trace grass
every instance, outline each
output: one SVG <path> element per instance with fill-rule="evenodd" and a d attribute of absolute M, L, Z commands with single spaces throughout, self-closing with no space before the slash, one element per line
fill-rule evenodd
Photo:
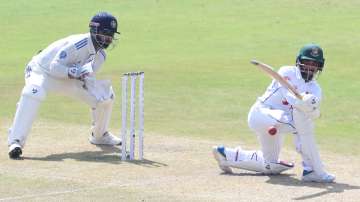
<path fill-rule="evenodd" d="M 113 112 L 112 128 L 120 128 L 120 73 L 139 69 L 146 72 L 145 87 L 146 120 L 145 130 L 154 133 L 184 136 L 194 136 L 221 140 L 230 139 L 237 141 L 254 142 L 254 138 L 247 127 L 246 119 L 248 110 L 257 97 L 262 94 L 270 80 L 248 63 L 250 59 L 256 58 L 277 67 L 287 64 L 293 64 L 297 53 L 301 46 L 310 42 L 317 42 L 324 48 L 326 60 L 325 70 L 319 79 L 324 91 L 323 114 L 317 125 L 318 140 L 324 148 L 335 152 L 359 154 L 359 96 L 359 62 L 357 53 L 360 48 L 358 34 L 360 30 L 358 14 L 360 3 L 354 0 L 340 2 L 335 0 L 319 1 L 260 0 L 226 1 L 207 0 L 185 1 L 138 0 L 132 1 L 78 1 L 66 2 L 62 1 L 20 0 L 14 2 L 1 0 L 0 16 L 3 35 L 0 39 L 0 82 L 2 88 L 0 116 L 2 122 L 12 119 L 16 103 L 23 85 L 23 69 L 34 53 L 56 39 L 75 33 L 88 32 L 87 24 L 91 16 L 99 10 L 107 10 L 117 16 L 119 21 L 121 36 L 115 49 L 108 51 L 108 59 L 99 77 L 112 79 L 118 98 Z M 88 107 L 67 98 L 50 95 L 43 104 L 40 113 L 40 118 L 67 123 L 89 124 L 90 120 Z"/>

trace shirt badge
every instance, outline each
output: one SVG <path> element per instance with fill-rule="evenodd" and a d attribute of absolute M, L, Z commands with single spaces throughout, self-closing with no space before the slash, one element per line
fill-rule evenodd
<path fill-rule="evenodd" d="M 67 57 L 67 53 L 65 51 L 61 51 L 61 52 L 59 56 L 60 59 L 63 59 Z"/>

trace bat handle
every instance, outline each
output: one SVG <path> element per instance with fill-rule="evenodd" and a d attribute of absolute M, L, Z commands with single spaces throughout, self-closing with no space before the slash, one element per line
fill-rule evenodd
<path fill-rule="evenodd" d="M 295 96 L 299 99 L 302 100 L 303 99 L 302 95 L 298 94 L 300 93 L 294 92 Z"/>

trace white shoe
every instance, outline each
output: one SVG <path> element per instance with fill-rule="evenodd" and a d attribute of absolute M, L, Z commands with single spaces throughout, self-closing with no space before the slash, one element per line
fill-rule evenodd
<path fill-rule="evenodd" d="M 233 173 L 232 170 L 227 164 L 226 156 L 225 151 L 225 147 L 223 146 L 214 146 L 213 149 L 213 154 L 218 163 L 218 165 L 222 171 L 223 170 L 226 173 Z"/>
<path fill-rule="evenodd" d="M 117 145 L 121 145 L 121 139 L 113 135 L 109 132 L 105 132 L 101 138 L 100 139 L 94 138 L 96 137 L 92 134 L 90 135 L 89 140 L 91 144 L 98 145 L 113 145 L 111 146 Z"/>
<path fill-rule="evenodd" d="M 317 174 L 313 171 L 308 171 L 304 170 L 303 172 L 302 181 L 305 182 L 313 182 L 326 183 L 330 183 L 334 182 L 335 178 L 335 176 L 331 174 L 325 173 L 321 175 Z"/>
<path fill-rule="evenodd" d="M 16 159 L 21 159 L 22 152 L 21 145 L 17 143 L 14 143 L 9 146 L 9 151 L 8 153 L 10 158 L 13 159 L 18 160 Z"/>

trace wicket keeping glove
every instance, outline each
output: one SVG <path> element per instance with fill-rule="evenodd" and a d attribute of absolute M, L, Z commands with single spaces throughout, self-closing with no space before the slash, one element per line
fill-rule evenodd
<path fill-rule="evenodd" d="M 75 79 L 84 80 L 85 77 L 90 75 L 93 72 L 92 69 L 91 63 L 90 65 L 89 63 L 81 67 L 78 67 L 76 64 L 68 68 L 68 77 L 71 79 Z"/>

